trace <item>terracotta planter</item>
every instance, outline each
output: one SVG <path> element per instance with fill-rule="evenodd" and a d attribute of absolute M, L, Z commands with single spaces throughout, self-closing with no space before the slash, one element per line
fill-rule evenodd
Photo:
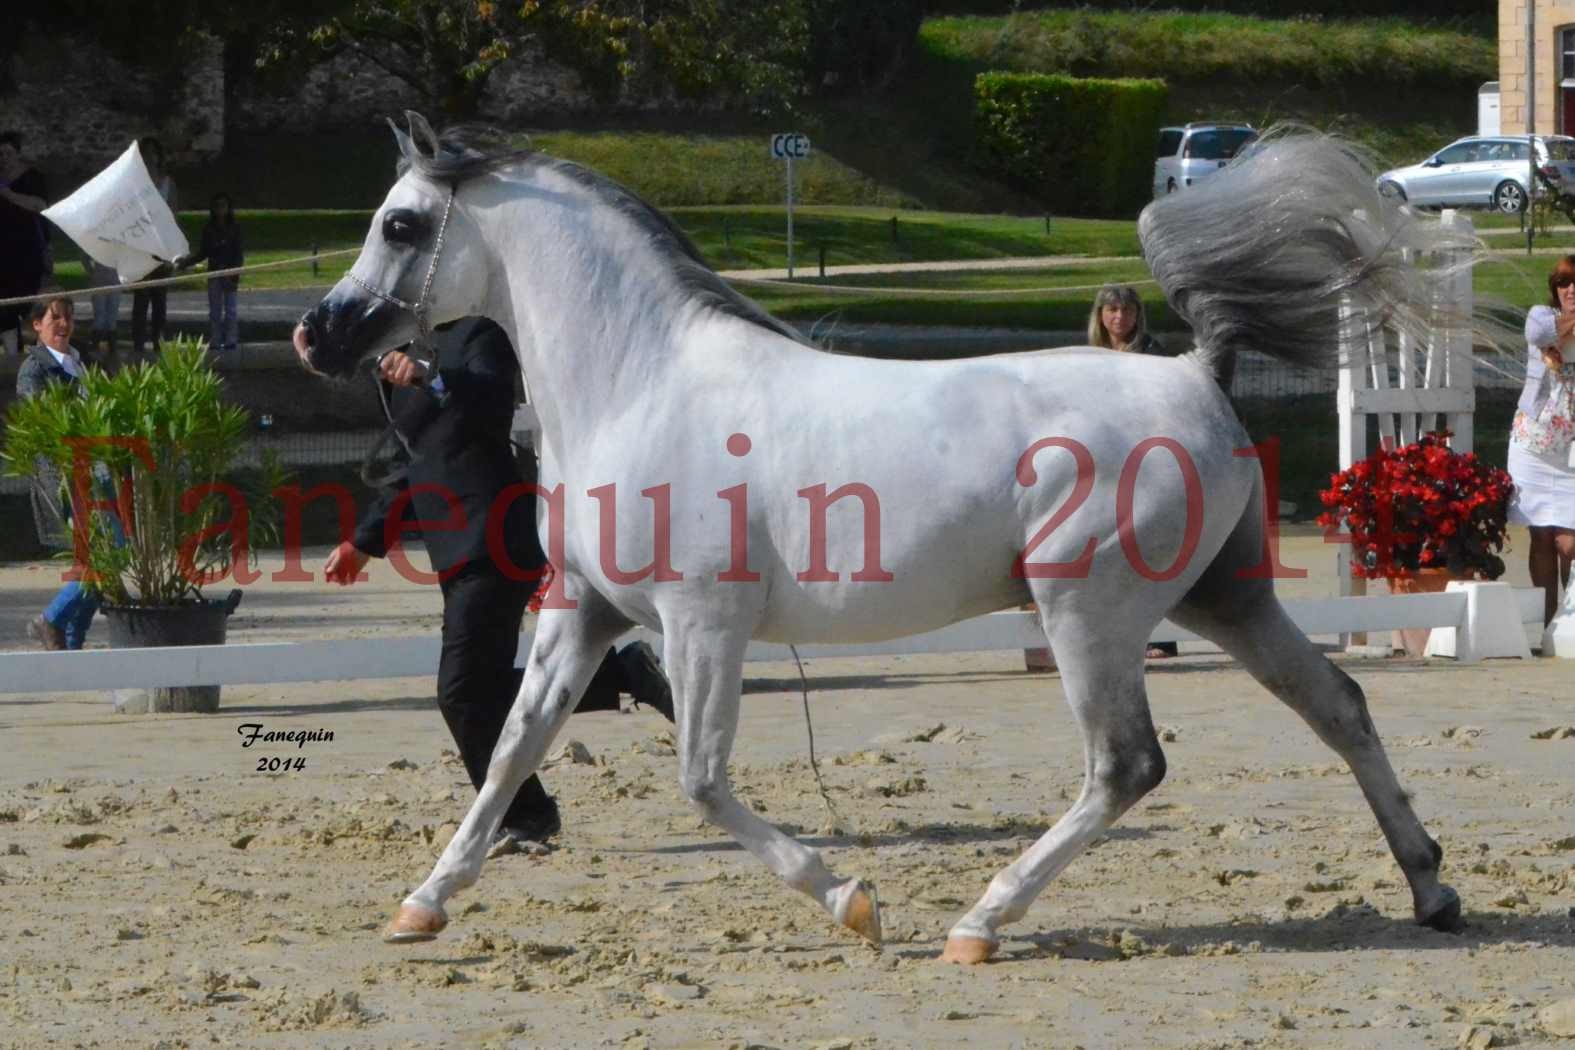
<path fill-rule="evenodd" d="M 1437 568 L 1418 569 L 1415 575 L 1388 580 L 1390 591 L 1394 594 L 1426 594 L 1443 592 L 1454 577 L 1447 569 Z M 1420 657 L 1424 654 L 1431 631 L 1427 628 L 1398 629 L 1393 632 L 1393 646 L 1412 656 Z"/>

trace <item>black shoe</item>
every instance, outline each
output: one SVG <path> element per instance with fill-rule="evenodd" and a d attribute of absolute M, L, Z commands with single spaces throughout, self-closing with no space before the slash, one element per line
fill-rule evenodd
<path fill-rule="evenodd" d="M 662 671 L 660 661 L 650 646 L 642 641 L 636 641 L 624 647 L 617 655 L 627 683 L 629 692 L 637 704 L 644 704 L 653 708 L 671 723 L 676 723 L 675 711 L 670 684 Z"/>
<path fill-rule="evenodd" d="M 522 818 L 514 818 L 500 828 L 489 847 L 488 854 L 489 858 L 520 852 L 539 853 L 548 851 L 548 841 L 561 831 L 561 817 L 555 800 L 549 797 L 544 806 Z"/>

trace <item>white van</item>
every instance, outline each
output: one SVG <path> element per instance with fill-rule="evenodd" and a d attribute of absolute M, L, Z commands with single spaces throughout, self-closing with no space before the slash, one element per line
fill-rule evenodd
<path fill-rule="evenodd" d="M 1257 137 L 1258 133 L 1250 124 L 1218 122 L 1193 122 L 1180 127 L 1165 127 L 1160 130 L 1154 173 L 1153 194 L 1158 197 L 1192 186 L 1225 165 Z"/>

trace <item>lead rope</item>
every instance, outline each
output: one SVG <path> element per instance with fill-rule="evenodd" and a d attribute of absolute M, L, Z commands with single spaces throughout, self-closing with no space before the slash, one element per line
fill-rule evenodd
<path fill-rule="evenodd" d="M 427 364 L 428 373 L 435 376 L 439 367 L 439 349 L 433 341 L 428 316 L 430 292 L 443 250 L 457 190 L 457 184 L 451 182 L 444 210 L 434 242 L 430 261 L 417 300 L 411 303 L 370 285 L 348 270 L 345 275 L 351 282 L 373 296 L 414 315 L 419 335 L 412 345 L 427 352 L 430 360 Z M 409 442 L 395 422 L 383 383 L 374 365 L 372 377 L 377 389 L 380 405 L 391 431 L 409 456 L 414 460 L 415 454 Z M 366 482 L 370 461 L 385 441 L 381 437 L 363 463 L 362 478 Z"/>
<path fill-rule="evenodd" d="M 807 679 L 796 646 L 790 645 L 790 651 L 794 658 L 800 678 L 802 706 L 808 738 L 809 759 L 819 795 L 830 817 L 827 834 L 840 834 L 847 826 L 826 788 L 819 769 L 815 751 L 814 735 L 807 694 Z"/>

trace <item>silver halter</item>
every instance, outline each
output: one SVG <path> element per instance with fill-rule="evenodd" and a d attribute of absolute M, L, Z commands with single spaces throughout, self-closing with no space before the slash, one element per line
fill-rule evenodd
<path fill-rule="evenodd" d="M 427 365 L 427 375 L 436 376 L 439 364 L 439 350 L 431 338 L 432 331 L 428 318 L 428 301 L 443 248 L 456 193 L 456 184 L 450 184 L 449 193 L 433 246 L 430 262 L 417 300 L 412 303 L 370 285 L 348 270 L 345 275 L 352 283 L 373 296 L 396 307 L 410 312 L 416 320 L 418 335 L 413 345 L 425 351 L 430 359 Z M 389 422 L 389 428 L 412 459 L 416 457 L 412 446 L 395 422 L 383 383 L 378 380 L 374 371 L 374 381 L 385 417 Z M 368 453 L 361 476 L 371 484 L 367 477 L 367 467 L 386 438 L 386 433 Z"/>
<path fill-rule="evenodd" d="M 432 331 L 428 318 L 429 297 L 443 248 L 456 193 L 456 186 L 451 184 L 443 213 L 433 246 L 430 262 L 417 300 L 412 303 L 370 285 L 355 275 L 353 271 L 347 271 L 346 276 L 351 282 L 366 292 L 383 301 L 413 314 L 418 328 L 418 337 L 414 342 L 416 346 L 428 352 L 432 358 L 431 369 L 435 373 L 437 362 L 437 348 L 431 339 Z"/>

